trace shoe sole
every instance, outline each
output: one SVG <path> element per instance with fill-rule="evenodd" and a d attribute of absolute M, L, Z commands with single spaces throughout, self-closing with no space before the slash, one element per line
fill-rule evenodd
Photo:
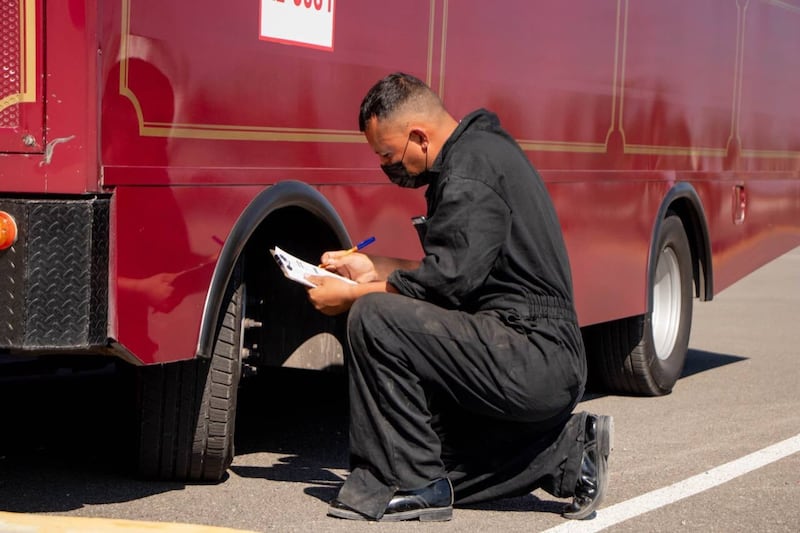
<path fill-rule="evenodd" d="M 421 522 L 448 521 L 452 519 L 453 510 L 451 506 L 446 508 L 435 508 L 393 513 L 388 515 L 384 515 L 379 521 L 384 522 L 393 522 L 413 520 L 417 519 Z"/>
<path fill-rule="evenodd" d="M 394 522 L 414 520 L 418 520 L 421 522 L 448 521 L 452 519 L 453 510 L 451 506 L 444 508 L 432 508 L 401 512 L 385 515 L 377 520 L 372 520 L 359 513 L 345 509 L 333 508 L 329 508 L 327 514 L 333 517 L 345 519 L 364 521 Z"/>
<path fill-rule="evenodd" d="M 607 490 L 608 482 L 608 457 L 613 447 L 614 422 L 612 416 L 598 416 L 596 423 L 598 454 L 600 458 L 597 467 L 598 489 L 598 497 L 585 507 L 575 513 L 563 513 L 564 518 L 579 520 L 585 519 L 592 515 L 602 502 Z"/>

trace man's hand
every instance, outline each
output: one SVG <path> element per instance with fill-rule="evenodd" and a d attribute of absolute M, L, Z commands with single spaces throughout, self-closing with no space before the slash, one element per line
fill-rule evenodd
<path fill-rule="evenodd" d="M 342 276 L 346 277 L 359 283 L 366 283 L 378 280 L 379 278 L 372 260 L 365 254 L 356 252 L 351 254 L 344 250 L 338 251 L 329 251 L 324 253 L 321 258 L 322 263 L 326 269 Z"/>
<path fill-rule="evenodd" d="M 354 290 L 355 286 L 329 276 L 307 276 L 307 279 L 316 285 L 316 287 L 308 289 L 309 300 L 316 309 L 326 315 L 333 316 L 343 313 L 350 309 L 357 296 Z"/>

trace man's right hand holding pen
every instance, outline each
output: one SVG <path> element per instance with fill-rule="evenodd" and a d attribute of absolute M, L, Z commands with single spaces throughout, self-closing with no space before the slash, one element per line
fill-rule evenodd
<path fill-rule="evenodd" d="M 349 249 L 336 251 L 329 251 L 322 254 L 320 267 L 336 273 L 360 283 L 366 283 L 378 280 L 379 278 L 373 262 L 370 257 L 365 254 L 357 252 L 375 241 L 375 237 L 370 237 Z"/>
<path fill-rule="evenodd" d="M 309 300 L 316 309 L 326 315 L 333 316 L 348 311 L 355 301 L 362 296 L 371 292 L 396 292 L 388 282 L 378 279 L 378 274 L 372 261 L 366 254 L 345 250 L 325 252 L 322 257 L 322 261 L 326 269 L 353 280 L 357 282 L 356 286 L 335 278 L 326 276 L 306 276 L 316 287 L 308 289 Z"/>
<path fill-rule="evenodd" d="M 396 289 L 386 281 L 388 274 L 397 269 L 412 269 L 418 266 L 420 262 L 376 256 L 369 256 L 352 249 L 325 252 L 321 258 L 322 267 L 343 276 L 356 281 L 359 285 L 351 285 L 331 277 L 308 277 L 317 287 L 308 290 L 309 298 L 316 309 L 327 315 L 336 315 L 348 310 L 356 299 L 371 292 L 384 292 L 397 293 Z"/>

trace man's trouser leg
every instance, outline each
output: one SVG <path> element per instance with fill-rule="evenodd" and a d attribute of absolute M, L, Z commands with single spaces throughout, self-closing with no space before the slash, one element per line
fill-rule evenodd
<path fill-rule="evenodd" d="M 572 406 L 564 412 L 543 423 L 510 422 L 482 417 L 462 410 L 456 406 L 447 407 L 437 402 L 434 406 L 433 425 L 442 442 L 442 457 L 455 492 L 455 502 L 461 504 L 476 503 L 500 498 L 527 494 L 540 487 L 556 497 L 572 496 L 577 482 L 583 450 L 586 413 L 571 414 Z"/>
<path fill-rule="evenodd" d="M 492 313 L 471 314 L 445 310 L 429 303 L 392 294 L 371 294 L 359 299 L 351 310 L 348 325 L 351 356 L 348 361 L 350 389 L 350 439 L 352 471 L 337 497 L 341 502 L 370 517 L 379 518 L 395 491 L 421 488 L 448 473 L 442 455 L 442 441 L 433 426 L 429 402 L 436 395 L 483 419 L 503 421 L 511 427 L 520 424 L 520 439 L 513 442 L 518 453 L 528 457 L 526 465 L 506 465 L 505 470 L 527 470 L 524 474 L 506 472 L 502 495 L 473 485 L 499 480 L 455 472 L 456 484 L 472 485 L 470 501 L 502 496 L 537 486 L 541 478 L 563 479 L 579 469 L 581 426 L 569 419 L 569 412 L 582 392 L 585 367 L 582 354 L 573 354 L 580 341 L 576 325 L 561 331 L 544 330 L 526 335 L 509 328 Z M 471 424 L 467 434 L 482 435 L 490 429 Z M 471 459 L 464 464 L 471 469 Z M 454 464 L 461 461 L 451 456 Z"/>

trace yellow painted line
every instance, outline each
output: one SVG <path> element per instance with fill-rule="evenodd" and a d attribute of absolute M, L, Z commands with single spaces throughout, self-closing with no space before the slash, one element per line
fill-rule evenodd
<path fill-rule="evenodd" d="M 252 531 L 200 525 L 160 522 L 150 522 L 116 519 L 71 517 L 46 515 L 0 512 L 0 530 L 4 533 L 171 533 L 257 533 Z"/>

